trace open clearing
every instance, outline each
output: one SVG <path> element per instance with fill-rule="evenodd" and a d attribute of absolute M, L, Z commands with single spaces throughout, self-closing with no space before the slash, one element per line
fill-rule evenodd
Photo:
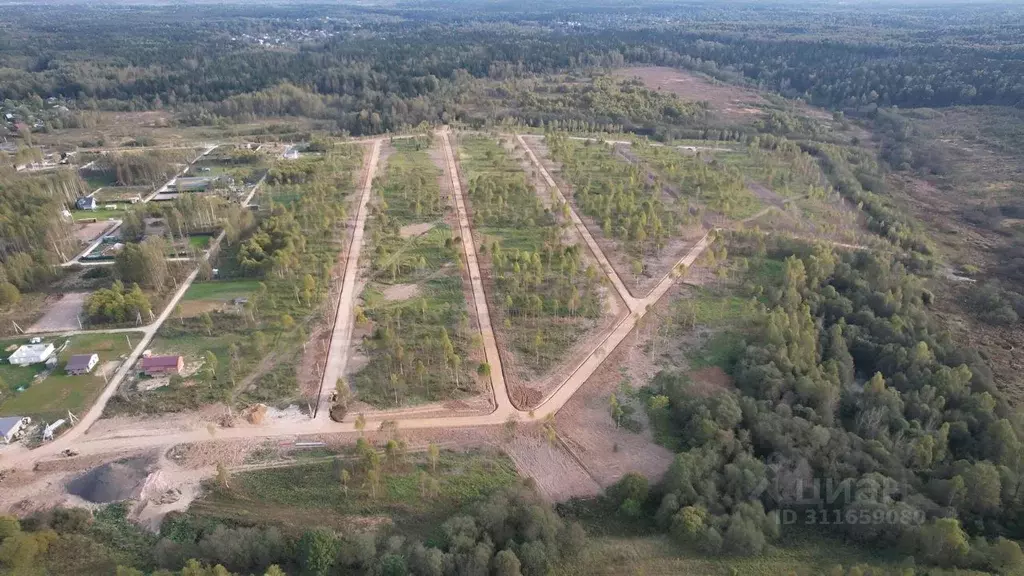
<path fill-rule="evenodd" d="M 87 244 L 103 234 L 115 224 L 107 220 L 102 220 L 95 222 L 76 222 L 75 237 L 83 244 Z"/>
<path fill-rule="evenodd" d="M 408 238 L 424 234 L 434 227 L 434 223 L 428 222 L 423 222 L 421 223 L 410 224 L 401 227 L 399 233 L 402 238 Z"/>
<path fill-rule="evenodd" d="M 73 292 L 64 294 L 58 301 L 48 307 L 44 316 L 29 328 L 27 332 L 52 332 L 76 330 L 80 329 L 80 317 L 87 299 L 91 293 L 85 292 Z"/>
<path fill-rule="evenodd" d="M 685 100 L 708 102 L 713 110 L 724 120 L 737 123 L 748 121 L 752 118 L 763 113 L 762 107 L 769 103 L 754 90 L 717 81 L 691 72 L 665 67 L 630 67 L 616 70 L 614 75 L 626 79 L 639 78 L 647 87 L 676 94 Z"/>
<path fill-rule="evenodd" d="M 350 453 L 337 455 L 312 452 L 302 455 L 314 462 L 236 473 L 231 477 L 229 491 L 212 484 L 208 493 L 193 503 L 189 513 L 234 521 L 278 524 L 285 528 L 300 531 L 308 527 L 312 514 L 317 524 L 339 529 L 368 528 L 375 524 L 392 522 L 407 530 L 427 536 L 436 536 L 441 523 L 453 513 L 469 506 L 499 489 L 513 485 L 517 477 L 512 461 L 500 452 L 485 448 L 480 450 L 462 453 L 442 451 L 435 469 L 423 453 L 380 454 L 380 480 L 375 484 L 370 477 L 367 461 L 363 455 Z M 349 478 L 344 485 L 341 480 L 341 470 L 348 471 Z M 368 519 L 379 518 L 368 524 Z"/>

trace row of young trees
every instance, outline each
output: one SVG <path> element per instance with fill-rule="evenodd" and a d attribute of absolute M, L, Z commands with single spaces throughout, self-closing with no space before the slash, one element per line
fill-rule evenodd
<path fill-rule="evenodd" d="M 601 316 L 603 305 L 599 291 L 602 277 L 595 268 L 583 262 L 582 245 L 565 243 L 565 231 L 570 225 L 563 206 L 546 207 L 520 170 L 492 139 L 470 138 L 460 149 L 460 155 L 472 155 L 472 162 L 463 162 L 469 182 L 468 190 L 474 224 L 485 239 L 479 254 L 490 257 L 490 272 L 495 285 L 494 301 L 506 330 L 510 332 L 512 345 L 526 364 L 539 371 L 561 359 L 561 353 L 581 336 L 583 321 Z"/>
<path fill-rule="evenodd" d="M 387 169 L 373 182 L 374 199 L 368 224 L 370 228 L 370 277 L 375 283 L 363 296 L 365 306 L 359 314 L 373 325 L 372 338 L 364 340 L 364 347 L 370 354 L 370 363 L 353 378 L 361 398 L 372 403 L 390 406 L 400 405 L 410 399 L 435 401 L 461 396 L 476 389 L 469 360 L 470 350 L 479 343 L 472 331 L 464 297 L 461 272 L 464 268 L 461 241 L 445 224 L 437 222 L 445 210 L 438 181 L 441 173 L 428 156 L 429 139 L 397 140 L 391 144 L 395 149 L 387 156 Z M 382 294 L 371 294 L 375 288 L 414 283 L 418 295 L 389 302 Z M 402 233 L 402 227 L 417 224 L 428 229 Z"/>
<path fill-rule="evenodd" d="M 602 142 L 580 142 L 572 140 L 567 136 L 549 133 L 545 139 L 553 158 L 563 165 L 562 172 L 574 186 L 572 199 L 584 214 L 594 219 L 607 237 L 621 240 L 631 253 L 639 257 L 659 251 L 670 238 L 678 235 L 681 224 L 688 215 L 677 202 L 663 197 L 660 184 L 649 180 L 638 166 L 614 158 L 610 149 Z"/>
<path fill-rule="evenodd" d="M 838 255 L 825 246 L 773 245 L 768 254 L 786 258 L 780 284 L 764 290 L 754 329 L 729 366 L 738 390 L 696 395 L 685 375 L 672 371 L 661 372 L 652 383 L 651 417 L 667 422 L 671 435 L 682 449 L 666 477 L 659 501 L 647 504 L 656 522 L 685 544 L 710 552 L 759 553 L 779 535 L 779 515 L 796 513 L 801 524 L 821 524 L 863 544 L 898 547 L 922 563 L 1008 572 L 1024 567 L 1024 556 L 1013 539 L 1021 537 L 1018 517 L 1024 504 L 1019 488 L 1024 480 L 1024 422 L 993 384 L 991 372 L 978 352 L 958 345 L 936 325 L 927 308 L 933 297 L 895 257 L 864 252 Z M 760 234 L 750 232 L 731 235 L 730 253 L 752 255 Z"/>

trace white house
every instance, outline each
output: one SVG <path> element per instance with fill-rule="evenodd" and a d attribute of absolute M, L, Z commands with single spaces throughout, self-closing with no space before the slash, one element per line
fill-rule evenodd
<path fill-rule="evenodd" d="M 28 344 L 20 347 L 9 357 L 9 361 L 12 365 L 23 366 L 44 362 L 54 354 L 55 350 L 52 343 L 39 343 L 37 344 Z"/>
<path fill-rule="evenodd" d="M 8 444 L 20 437 L 26 427 L 31 424 L 31 417 L 10 417 L 0 418 L 0 429 L 4 442 Z"/>

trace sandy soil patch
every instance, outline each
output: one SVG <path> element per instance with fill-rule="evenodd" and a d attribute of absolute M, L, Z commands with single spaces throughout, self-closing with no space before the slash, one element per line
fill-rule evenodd
<path fill-rule="evenodd" d="M 669 92 L 691 101 L 707 101 L 713 110 L 727 120 L 744 120 L 763 113 L 757 106 L 768 104 L 756 91 L 738 86 L 720 82 L 686 71 L 665 67 L 631 67 L 615 71 L 615 75 L 624 78 L 638 78 L 648 87 L 656 90 Z"/>
<path fill-rule="evenodd" d="M 400 228 L 400 236 L 403 238 L 407 238 L 419 236 L 424 234 L 431 230 L 434 226 L 434 223 L 426 222 L 428 223 L 416 223 L 407 225 Z"/>
<path fill-rule="evenodd" d="M 115 225 L 109 221 L 100 221 L 89 223 L 76 223 L 75 235 L 78 240 L 84 244 L 88 244 L 106 232 L 110 228 Z"/>
<path fill-rule="evenodd" d="M 30 327 L 28 332 L 46 332 L 72 330 L 77 330 L 81 328 L 79 319 L 90 292 L 72 292 L 66 294 L 56 302 L 49 305 L 43 317 Z"/>
<path fill-rule="evenodd" d="M 669 304 L 679 292 L 679 288 L 673 288 L 616 349 L 587 382 L 559 412 L 556 417 L 556 428 L 565 446 L 586 469 L 589 475 L 604 488 L 612 484 L 629 472 L 638 472 L 655 481 L 667 471 L 674 458 L 673 452 L 655 444 L 642 406 L 633 401 L 635 412 L 632 417 L 643 426 L 639 433 L 615 426 L 607 405 L 613 392 L 623 402 L 630 402 L 620 389 L 623 384 L 635 389 L 644 385 L 657 373 L 660 357 L 665 347 L 662 319 L 668 316 Z M 660 333 L 662 341 L 653 342 L 654 335 Z"/>
<path fill-rule="evenodd" d="M 532 478 L 536 483 L 538 491 L 547 499 L 555 502 L 564 501 L 574 497 L 593 497 L 602 493 L 602 488 L 573 457 L 557 444 L 550 446 L 541 436 L 540 426 L 532 429 L 520 431 L 515 439 L 508 443 L 506 450 L 521 475 Z"/>
<path fill-rule="evenodd" d="M 174 316 L 179 316 L 183 318 L 190 318 L 197 317 L 203 314 L 221 310 L 225 305 L 224 301 L 210 300 L 188 300 L 179 302 L 180 314 L 176 311 Z"/>
<path fill-rule="evenodd" d="M 385 287 L 383 291 L 384 298 L 389 301 L 403 301 L 418 296 L 420 293 L 420 287 L 416 284 L 396 284 Z"/>

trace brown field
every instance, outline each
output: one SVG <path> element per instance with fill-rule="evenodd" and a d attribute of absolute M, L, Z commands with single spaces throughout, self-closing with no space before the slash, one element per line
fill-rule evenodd
<path fill-rule="evenodd" d="M 100 221 L 88 223 L 76 223 L 75 236 L 83 245 L 91 242 L 111 228 L 114 224 L 109 221 Z M 70 254 L 69 258 L 74 256 Z"/>
<path fill-rule="evenodd" d="M 746 122 L 763 113 L 762 107 L 769 103 L 755 91 L 739 86 L 723 83 L 691 72 L 665 67 L 631 67 L 615 70 L 615 75 L 624 78 L 638 78 L 647 86 L 656 90 L 671 92 L 686 100 L 697 101 L 707 101 L 721 119 L 730 122 Z"/>
<path fill-rule="evenodd" d="M 65 294 L 57 301 L 47 306 L 44 316 L 29 328 L 28 332 L 48 332 L 80 329 L 79 318 L 89 294 L 88 292 L 74 292 Z"/>

